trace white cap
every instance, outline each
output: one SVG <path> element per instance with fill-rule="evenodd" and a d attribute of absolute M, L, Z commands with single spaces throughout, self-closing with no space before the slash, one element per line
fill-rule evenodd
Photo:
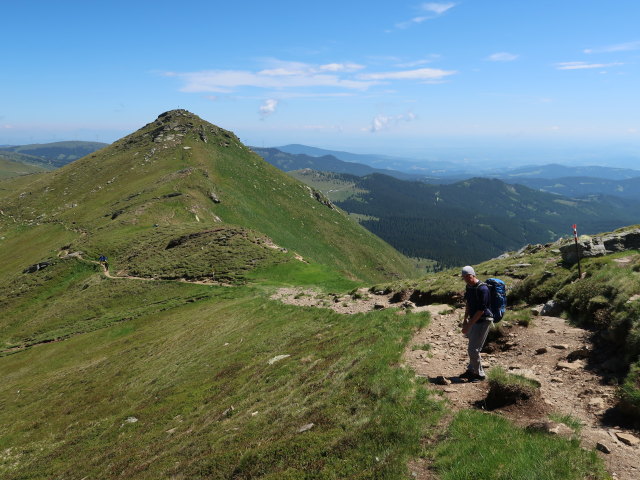
<path fill-rule="evenodd" d="M 474 270 L 473 267 L 469 266 L 466 266 L 462 268 L 461 274 L 462 276 L 467 275 L 471 275 L 475 276 L 476 275 Z"/>

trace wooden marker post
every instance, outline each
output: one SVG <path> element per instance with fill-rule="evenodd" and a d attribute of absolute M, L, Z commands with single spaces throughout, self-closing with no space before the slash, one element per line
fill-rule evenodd
<path fill-rule="evenodd" d="M 579 279 L 583 278 L 582 277 L 581 267 L 580 260 L 580 253 L 578 245 L 577 225 L 573 223 L 573 228 L 574 240 L 576 248 L 577 261 L 578 265 Z"/>

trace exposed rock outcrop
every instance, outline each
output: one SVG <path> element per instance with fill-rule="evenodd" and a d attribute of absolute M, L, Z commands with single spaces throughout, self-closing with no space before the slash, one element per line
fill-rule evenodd
<path fill-rule="evenodd" d="M 578 262 L 578 258 L 596 257 L 622 251 L 640 249 L 640 228 L 636 228 L 620 232 L 615 232 L 602 236 L 591 236 L 593 237 L 581 236 L 577 244 L 577 250 L 574 242 L 567 243 L 559 248 L 564 262 L 571 264 Z"/>

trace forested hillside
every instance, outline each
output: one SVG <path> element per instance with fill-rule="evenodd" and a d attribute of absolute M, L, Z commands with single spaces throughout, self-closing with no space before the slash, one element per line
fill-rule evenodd
<path fill-rule="evenodd" d="M 437 260 L 443 267 L 483 261 L 530 243 L 547 243 L 567 234 L 572 224 L 577 223 L 584 234 L 610 230 L 635 222 L 640 211 L 638 202 L 610 197 L 593 197 L 586 199 L 573 199 L 538 191 L 519 185 L 509 185 L 497 180 L 477 178 L 449 185 L 430 185 L 419 182 L 408 182 L 378 174 L 362 177 L 329 174 L 333 182 L 351 185 L 351 193 L 322 185 L 323 192 L 335 200 L 336 205 L 357 216 L 365 227 L 388 242 L 406 255 Z M 308 173 L 297 176 L 316 185 L 321 176 Z"/>

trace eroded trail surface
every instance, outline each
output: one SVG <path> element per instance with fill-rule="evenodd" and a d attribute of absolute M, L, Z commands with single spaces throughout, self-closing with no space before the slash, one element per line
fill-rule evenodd
<path fill-rule="evenodd" d="M 527 327 L 514 326 L 504 329 L 507 335 L 486 346 L 493 353 L 483 353 L 484 367 L 500 366 L 510 373 L 518 374 L 540 381 L 542 401 L 540 405 L 529 405 L 524 408 L 508 407 L 496 411 L 521 426 L 528 426 L 536 422 L 549 421 L 549 414 L 568 415 L 582 423 L 580 435 L 583 448 L 594 449 L 599 444 L 610 452 L 601 454 L 609 472 L 620 480 L 640 480 L 640 446 L 625 445 L 618 435 L 638 435 L 607 421 L 607 414 L 615 403 L 616 387 L 602 383 L 601 377 L 589 368 L 585 359 L 589 354 L 588 332 L 571 326 L 562 318 L 539 316 Z M 487 382 L 465 383 L 457 377 L 467 367 L 466 340 L 460 333 L 459 325 L 463 310 L 452 311 L 447 305 L 430 305 L 429 309 L 432 320 L 429 326 L 416 334 L 404 354 L 405 362 L 413 368 L 417 375 L 428 377 L 435 388 L 443 390 L 454 410 L 466 408 L 483 408 L 488 389 Z M 441 376 L 446 379 L 445 385 L 436 385 L 436 379 Z M 427 352 L 414 347 L 426 344 L 431 346 Z"/>
<path fill-rule="evenodd" d="M 503 323 L 503 336 L 487 343 L 486 348 L 491 353 L 483 353 L 483 364 L 487 371 L 494 366 L 500 366 L 510 373 L 518 374 L 537 380 L 540 384 L 541 399 L 536 404 L 524 406 L 512 405 L 493 411 L 524 427 L 541 422 L 549 422 L 549 415 L 560 416 L 568 415 L 582 424 L 579 434 L 583 448 L 597 448 L 608 470 L 614 478 L 622 480 L 640 480 L 640 445 L 626 444 L 640 435 L 617 424 L 610 414 L 616 399 L 616 387 L 605 383 L 588 363 L 591 348 L 586 331 L 569 325 L 563 318 L 538 316 L 526 327 Z M 416 375 L 429 378 L 431 388 L 442 390 L 450 404 L 452 411 L 463 409 L 484 409 L 488 388 L 487 382 L 468 383 L 458 378 L 467 365 L 466 339 L 460 332 L 460 322 L 464 311 L 445 305 L 431 305 L 420 307 L 405 305 L 415 311 L 429 311 L 432 319 L 429 326 L 417 332 L 404 353 L 404 363 L 414 369 Z M 402 304 L 391 304 L 387 295 L 372 295 L 363 290 L 356 295 L 339 297 L 322 296 L 311 290 L 281 289 L 272 298 L 291 304 L 331 308 L 339 313 L 350 314 L 393 306 L 402 308 Z M 428 466 L 418 461 L 409 465 L 415 479 L 435 479 Z M 569 429 L 560 429 L 560 434 L 570 435 Z"/>

